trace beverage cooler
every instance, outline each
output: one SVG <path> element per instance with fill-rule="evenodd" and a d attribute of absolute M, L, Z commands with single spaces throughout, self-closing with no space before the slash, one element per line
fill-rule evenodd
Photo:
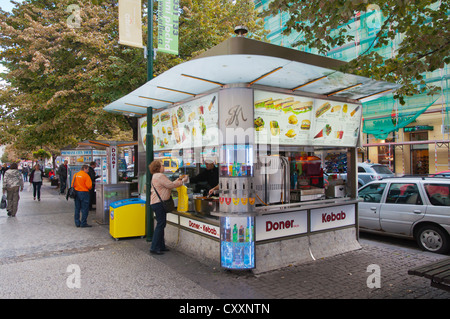
<path fill-rule="evenodd" d="M 251 269 L 255 267 L 255 251 L 254 228 L 254 217 L 246 216 L 241 217 L 220 217 L 221 227 L 221 266 L 230 269 Z"/>
<path fill-rule="evenodd" d="M 130 183 L 119 183 L 117 184 L 96 184 L 96 221 L 100 224 L 108 224 L 110 220 L 109 216 L 110 214 L 110 207 L 111 203 L 121 200 L 126 199 L 131 197 L 130 187 Z"/>
<path fill-rule="evenodd" d="M 220 194 L 220 211 L 222 215 L 220 218 L 221 232 L 220 237 L 220 244 L 221 266 L 228 269 L 253 269 L 255 265 L 254 217 L 252 214 L 256 201 L 255 194 L 256 196 L 253 174 L 253 145 L 223 145 L 220 154 L 221 159 L 219 184 Z"/>

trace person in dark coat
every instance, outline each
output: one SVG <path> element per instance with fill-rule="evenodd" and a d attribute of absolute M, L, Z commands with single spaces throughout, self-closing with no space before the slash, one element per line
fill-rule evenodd
<path fill-rule="evenodd" d="M 60 194 L 64 194 L 66 189 L 68 172 L 68 162 L 66 159 L 63 164 L 60 165 L 57 172 L 59 176 L 60 188 Z"/>
<path fill-rule="evenodd" d="M 210 195 L 212 194 L 214 190 L 218 189 L 219 179 L 219 169 L 215 166 L 214 161 L 215 160 L 210 159 L 206 159 L 205 162 L 206 170 L 196 176 L 189 179 L 190 184 L 191 183 L 201 183 L 205 184 L 206 189 Z"/>
<path fill-rule="evenodd" d="M 92 206 L 96 203 L 95 192 L 95 180 L 100 176 L 95 174 L 95 169 L 97 165 L 95 161 L 91 161 L 90 164 L 88 174 L 90 177 L 92 181 L 92 187 L 89 192 L 90 197 L 89 206 L 89 211 L 94 210 Z"/>

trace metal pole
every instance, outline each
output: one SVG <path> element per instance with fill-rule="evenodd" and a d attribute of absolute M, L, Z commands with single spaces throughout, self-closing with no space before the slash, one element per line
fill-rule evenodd
<path fill-rule="evenodd" d="M 153 213 L 150 205 L 151 189 L 151 179 L 152 177 L 149 170 L 149 165 L 153 160 L 153 145 L 152 122 L 152 107 L 147 107 L 147 123 L 146 146 L 146 234 L 147 234 L 146 238 L 147 242 L 151 242 L 154 230 L 154 224 Z M 150 81 L 153 77 L 153 0 L 147 0 L 148 14 L 148 19 L 147 56 L 147 81 Z"/>

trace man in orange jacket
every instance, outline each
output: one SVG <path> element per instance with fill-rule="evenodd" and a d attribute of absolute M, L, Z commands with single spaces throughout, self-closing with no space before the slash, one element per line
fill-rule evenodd
<path fill-rule="evenodd" d="M 89 191 L 92 187 L 92 182 L 90 176 L 88 175 L 89 167 L 88 165 L 82 165 L 81 170 L 74 175 L 72 181 L 72 186 L 75 190 L 75 211 L 74 218 L 76 227 L 90 227 L 92 226 L 87 224 L 87 220 L 89 209 L 89 199 L 90 201 Z M 81 211 L 81 222 L 80 219 L 80 209 Z"/>

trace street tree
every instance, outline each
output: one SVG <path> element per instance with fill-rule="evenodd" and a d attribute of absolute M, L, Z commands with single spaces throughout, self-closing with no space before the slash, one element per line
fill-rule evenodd
<path fill-rule="evenodd" d="M 11 13 L 0 11 L 0 61 L 9 70 L 1 77 L 9 83 L 0 89 L 0 128 L 3 132 L 0 138 L 0 144 L 12 143 L 17 148 L 30 150 L 42 147 L 54 155 L 62 147 L 83 140 L 99 137 L 112 139 L 118 130 L 128 130 L 132 128 L 133 138 L 137 140 L 137 119 L 105 112 L 102 107 L 130 92 L 146 82 L 146 60 L 141 49 L 118 45 L 118 0 L 93 1 L 89 0 L 80 0 L 75 3 L 71 0 L 26 0 L 14 7 Z M 213 46 L 232 36 L 234 26 L 244 24 L 249 27 L 252 37 L 262 38 L 264 34 L 262 24 L 258 23 L 252 0 L 181 0 L 180 5 L 180 55 L 157 54 L 154 68 L 156 76 L 173 66 L 188 60 L 200 52 Z M 144 38 L 146 38 L 146 15 L 143 20 Z M 154 39 L 157 32 L 156 19 L 154 15 Z"/>
<path fill-rule="evenodd" d="M 64 146 L 83 139 L 91 139 L 100 134 L 108 135 L 111 131 L 111 127 L 118 126 L 126 128 L 126 123 L 115 115 L 102 112 L 102 99 L 98 99 L 96 88 L 91 80 L 110 63 L 109 55 L 118 56 L 124 54 L 120 49 L 114 52 L 113 40 L 111 35 L 112 13 L 116 5 L 113 1 L 105 2 L 101 5 L 94 5 L 88 1 L 79 1 L 83 5 L 79 12 L 82 23 L 77 26 L 70 23 L 71 10 L 66 10 L 73 1 L 62 0 L 56 1 L 28 0 L 18 5 L 9 13 L 1 11 L 0 26 L 2 30 L 0 41 L 2 63 L 9 71 L 1 76 L 10 84 L 1 91 L 2 117 L 0 121 L 1 129 L 5 134 L 0 137 L 0 143 L 12 143 L 19 148 L 32 149 L 41 146 L 52 153 Z"/>

